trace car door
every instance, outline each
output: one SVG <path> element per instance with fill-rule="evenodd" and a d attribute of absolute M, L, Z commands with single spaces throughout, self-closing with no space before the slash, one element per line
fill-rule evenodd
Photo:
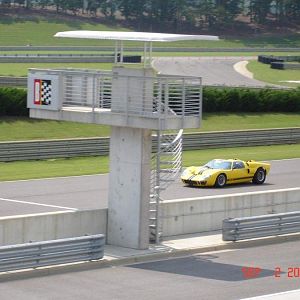
<path fill-rule="evenodd" d="M 232 178 L 232 183 L 235 183 L 248 182 L 252 180 L 252 176 L 250 176 L 249 171 L 249 170 L 243 161 L 234 161 L 232 165 L 232 173 L 231 180 Z"/>

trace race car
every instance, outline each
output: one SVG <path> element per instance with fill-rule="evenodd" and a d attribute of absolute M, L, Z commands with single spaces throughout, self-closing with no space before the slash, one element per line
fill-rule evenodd
<path fill-rule="evenodd" d="M 181 177 L 182 182 L 189 186 L 208 187 L 213 187 L 212 186 L 221 188 L 228 184 L 251 182 L 255 184 L 264 184 L 266 177 L 270 170 L 270 163 L 261 162 L 253 161 L 255 160 L 244 161 L 237 159 L 215 159 L 210 161 L 203 166 L 192 166 L 185 169 L 182 174 Z"/>

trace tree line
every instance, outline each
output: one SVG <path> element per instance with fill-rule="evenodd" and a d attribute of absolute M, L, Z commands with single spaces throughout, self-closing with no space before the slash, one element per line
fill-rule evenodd
<path fill-rule="evenodd" d="M 237 25 L 240 17 L 246 17 L 249 23 L 261 25 L 273 23 L 282 24 L 295 23 L 299 25 L 300 21 L 300 0 L 184 0 L 13 0 L 0 0 L 1 6 L 22 6 L 27 8 L 54 9 L 58 12 L 89 15 L 95 17 L 99 16 L 99 13 L 107 19 L 112 20 L 119 18 L 135 24 L 137 28 L 147 30 L 161 29 L 174 32 L 178 32 L 194 28 L 205 29 L 218 29 L 226 27 L 233 27 Z"/>

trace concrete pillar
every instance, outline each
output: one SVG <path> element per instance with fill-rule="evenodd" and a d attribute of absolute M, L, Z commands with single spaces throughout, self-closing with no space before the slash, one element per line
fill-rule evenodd
<path fill-rule="evenodd" d="M 149 244 L 149 201 L 150 187 L 151 157 L 151 130 L 114 126 L 112 129 L 110 143 L 110 165 L 108 215 L 108 223 L 107 242 L 109 244 L 138 249 L 147 249 Z"/>
<path fill-rule="evenodd" d="M 108 224 L 107 241 L 109 244 L 138 249 L 147 249 L 149 244 L 149 207 L 150 185 L 151 159 L 151 129 L 140 129 L 146 127 L 137 128 L 112 126 L 110 141 L 110 174 L 108 208 Z M 111 111 L 127 117 L 137 114 L 141 115 L 151 107 L 152 109 L 153 95 L 153 69 L 136 69 L 121 67 L 113 68 L 112 100 Z M 141 126 L 146 121 L 141 118 Z"/>

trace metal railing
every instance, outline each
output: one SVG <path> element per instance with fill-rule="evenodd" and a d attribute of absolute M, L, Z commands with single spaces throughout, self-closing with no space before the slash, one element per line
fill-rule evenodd
<path fill-rule="evenodd" d="M 111 109 L 112 112 L 121 114 L 127 116 L 140 116 L 154 118 L 156 119 L 161 118 L 193 116 L 201 116 L 202 94 L 201 78 L 188 76 L 172 76 L 152 77 L 124 76 L 111 72 L 76 69 L 53 69 L 49 70 L 39 69 L 30 69 L 30 74 L 49 75 L 58 75 L 62 84 L 62 106 L 83 107 L 91 109 L 92 111 L 104 109 Z M 116 84 L 115 90 L 112 83 L 115 79 L 122 85 Z"/>
<path fill-rule="evenodd" d="M 293 212 L 289 213 L 285 213 L 266 215 L 257 216 L 249 217 L 227 219 L 223 220 L 222 233 L 224 241 L 235 241 L 254 238 L 265 237 L 286 234 L 295 233 L 300 232 L 300 212 Z"/>
<path fill-rule="evenodd" d="M 80 237 L 60 239 L 56 240 L 36 242 L 0 247 L 0 272 L 3 272 L 22 269 L 42 267 L 43 266 L 56 265 L 81 261 L 97 260 L 103 258 L 105 239 L 103 234 L 97 234 L 99 235 L 84 236 Z"/>
<path fill-rule="evenodd" d="M 266 85 L 266 86 L 259 85 L 255 86 L 251 85 L 251 86 L 243 84 L 237 85 L 232 85 L 228 86 L 223 84 L 219 84 L 211 85 L 203 84 L 203 86 L 207 87 L 224 89 L 229 87 L 232 88 L 237 88 L 258 89 L 262 89 L 266 88 L 271 89 L 292 89 L 291 87 L 285 86 Z M 0 86 L 15 86 L 26 87 L 27 85 L 27 77 L 22 77 L 4 76 L 0 76 Z"/>
<path fill-rule="evenodd" d="M 68 139 L 60 140 L 50 140 L 18 142 L 0 142 L 0 161 L 14 161 L 21 160 L 44 159 L 65 157 L 88 156 L 96 156 L 107 155 L 109 152 L 109 137 L 101 138 Z M 188 133 L 183 135 L 183 150 L 198 150 L 210 148 L 246 146 L 272 145 L 279 144 L 291 144 L 300 143 L 300 128 L 283 128 L 281 129 L 251 130 L 243 131 L 210 132 L 204 133 Z M 157 152 L 157 139 L 153 137 L 153 153 Z"/>

